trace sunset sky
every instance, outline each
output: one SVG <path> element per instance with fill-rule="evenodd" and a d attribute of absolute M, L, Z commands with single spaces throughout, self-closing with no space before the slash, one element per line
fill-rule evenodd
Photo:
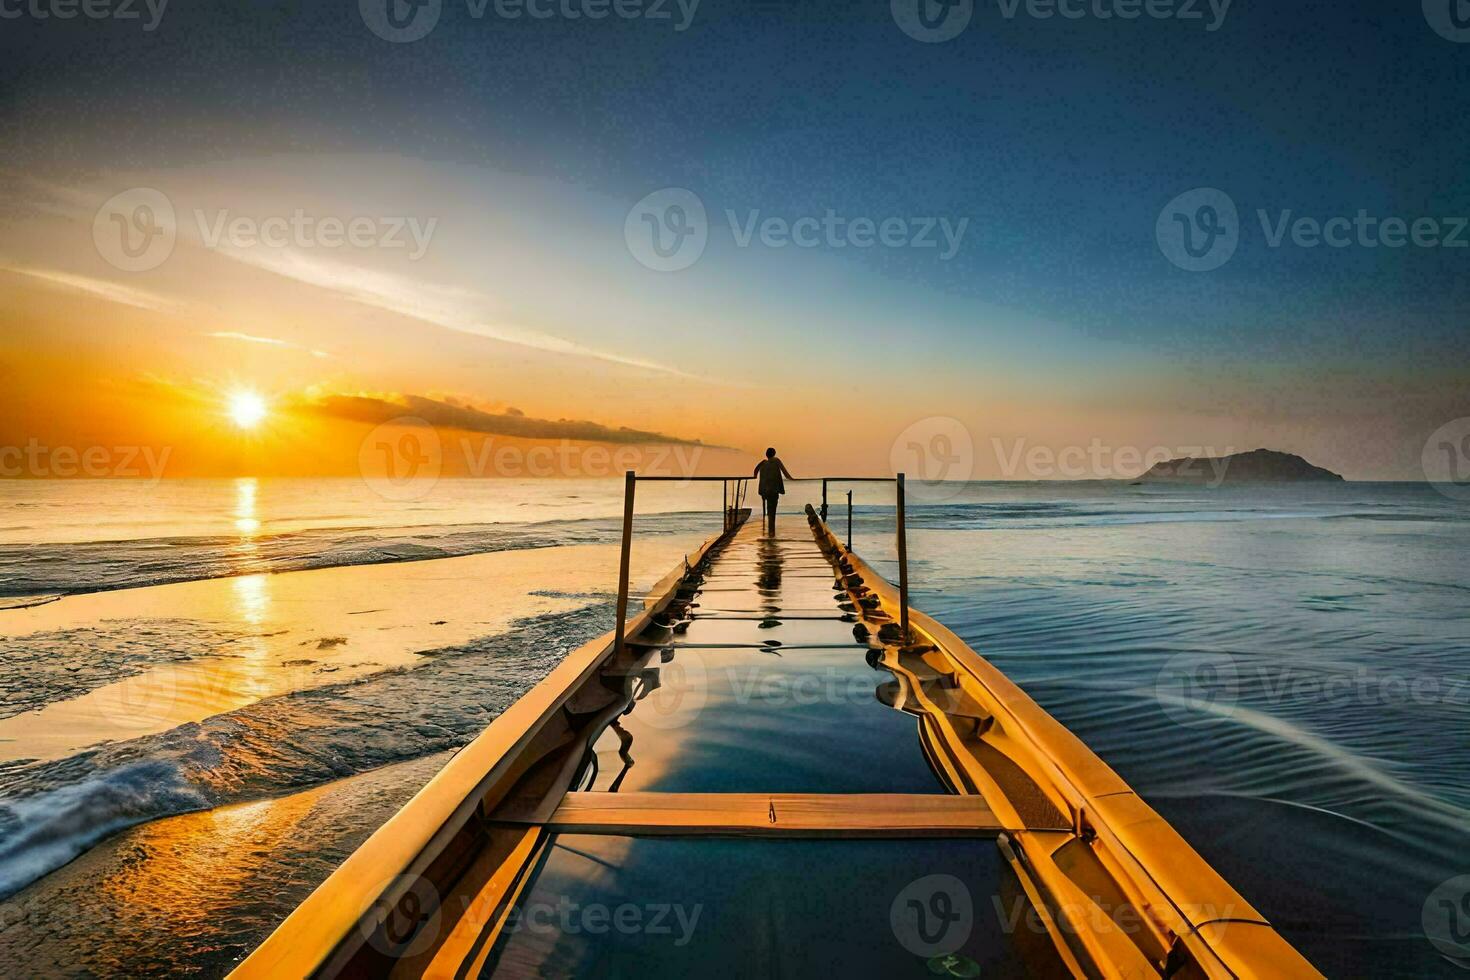
<path fill-rule="evenodd" d="M 708 3 L 679 31 L 675 19 L 505 20 L 450 1 L 425 39 L 391 44 L 367 29 L 355 3 L 178 4 L 149 32 L 136 22 L 6 20 L 0 54 L 0 446 L 171 446 L 171 476 L 355 473 L 365 432 L 401 413 L 480 438 L 621 445 L 657 440 L 708 446 L 705 471 L 748 469 L 747 456 L 773 443 L 797 471 L 887 472 L 896 439 L 925 418 L 955 418 L 972 437 L 974 478 L 1008 478 L 1004 455 L 1018 445 L 1290 450 L 1355 479 L 1420 479 L 1419 454 L 1430 431 L 1470 412 L 1470 248 L 1270 246 L 1255 213 L 1448 219 L 1470 213 L 1470 49 L 1432 32 L 1415 4 L 1237 4 L 1217 31 L 1179 22 L 1039 21 L 978 4 L 967 31 L 942 45 L 916 42 L 897 28 L 886 4 Z M 1195 187 L 1222 188 L 1240 209 L 1240 248 L 1219 270 L 1192 273 L 1171 265 L 1155 240 L 1155 225 L 1169 200 Z M 832 210 L 845 221 L 966 224 L 951 257 L 940 247 L 741 244 L 742 226 L 773 216 L 789 223 Z M 707 247 L 688 269 L 651 270 L 629 246 L 630 208 L 663 187 L 692 190 L 707 211 Z M 157 266 L 130 272 L 96 243 L 100 207 L 136 187 L 161 192 L 176 219 L 176 244 Z M 232 239 L 226 226 L 300 214 L 372 227 L 372 243 L 330 245 L 331 233 L 290 234 L 284 244 Z M 258 425 L 237 425 L 229 406 L 239 392 L 258 393 L 268 409 Z"/>

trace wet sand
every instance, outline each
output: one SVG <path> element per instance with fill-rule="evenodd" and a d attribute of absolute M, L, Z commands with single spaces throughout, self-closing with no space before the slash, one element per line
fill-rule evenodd
<path fill-rule="evenodd" d="M 611 545 L 576 545 L 396 564 L 348 567 L 203 581 L 70 597 L 42 606 L 0 613 L 6 684 L 51 702 L 0 721 L 0 880 L 30 882 L 0 904 L 0 961 L 11 976 L 223 975 L 343 859 L 440 768 L 454 746 L 466 742 L 575 645 L 607 629 L 619 549 Z M 641 540 L 633 555 L 633 592 L 639 596 L 698 543 L 679 535 Z"/>
<path fill-rule="evenodd" d="M 32 707 L 0 720 L 0 761 L 55 759 L 100 742 L 137 738 L 223 713 L 271 696 L 336 683 L 420 661 L 423 653 L 503 631 L 516 619 L 576 610 L 605 597 L 616 580 L 616 546 L 579 545 L 431 560 L 217 579 L 68 597 L 44 605 L 0 612 L 0 645 L 28 657 L 24 669 L 0 673 L 0 706 Z M 634 554 L 634 583 L 646 589 L 697 542 L 670 537 L 641 540 Z"/>
<path fill-rule="evenodd" d="M 238 804 L 151 822 L 118 834 L 0 905 L 0 959 L 8 976 L 69 976 L 224 975 L 350 853 L 440 769 L 451 753 L 439 753 L 284 797 Z"/>

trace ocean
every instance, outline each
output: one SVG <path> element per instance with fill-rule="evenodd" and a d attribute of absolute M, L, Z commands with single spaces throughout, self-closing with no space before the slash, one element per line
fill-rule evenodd
<path fill-rule="evenodd" d="M 0 897 L 0 958 L 72 975 L 176 969 L 217 976 L 275 924 L 349 848 L 571 648 L 609 628 L 622 481 L 442 480 L 419 502 L 386 501 L 358 480 L 8 481 L 0 492 Z M 1109 762 L 1321 970 L 1333 976 L 1420 976 L 1455 972 L 1424 935 L 1470 859 L 1470 507 L 1421 484 L 1315 484 L 1206 488 L 1089 482 L 911 485 L 908 510 L 912 598 L 996 664 Z M 108 848 L 179 839 L 186 822 L 271 800 L 303 798 L 346 780 L 364 801 L 294 828 L 271 871 L 203 917 L 157 914 L 121 928 L 104 889 L 87 888 L 87 863 Z M 646 585 L 719 524 L 719 485 L 640 485 L 636 577 Z M 856 486 L 852 545 L 888 575 L 896 575 L 891 486 Z M 175 685 L 166 711 L 93 743 L 82 710 L 156 690 L 159 677 Z M 794 513 L 820 493 L 815 484 L 794 483 L 784 505 Z M 846 531 L 845 488 L 832 488 L 832 526 Z"/>

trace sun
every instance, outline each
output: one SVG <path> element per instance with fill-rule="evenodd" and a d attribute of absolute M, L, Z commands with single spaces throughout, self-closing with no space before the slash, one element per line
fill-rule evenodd
<path fill-rule="evenodd" d="M 253 429 L 264 419 L 267 413 L 266 401 L 257 393 L 250 391 L 239 391 L 230 396 L 228 404 L 228 415 L 235 425 L 242 429 Z"/>

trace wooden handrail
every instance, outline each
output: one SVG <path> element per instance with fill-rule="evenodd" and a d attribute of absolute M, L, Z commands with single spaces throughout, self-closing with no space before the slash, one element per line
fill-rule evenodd
<path fill-rule="evenodd" d="M 700 482 L 745 481 L 753 479 L 751 475 L 706 476 L 635 475 L 635 479 L 641 482 Z M 870 477 L 829 476 L 825 477 L 788 478 L 788 482 L 823 482 L 827 481 L 842 483 L 890 483 L 895 482 L 896 477 Z"/>
<path fill-rule="evenodd" d="M 897 551 L 900 579 L 901 636 L 904 645 L 912 645 L 909 617 L 909 589 L 906 538 L 905 499 L 905 475 L 899 472 L 896 479 L 896 505 Z"/>
<path fill-rule="evenodd" d="M 636 479 L 634 472 L 630 470 L 625 474 L 625 495 L 617 598 L 615 635 L 613 649 L 617 654 L 624 650 L 630 571 L 630 560 L 632 525 Z"/>
<path fill-rule="evenodd" d="M 633 504 L 636 483 L 640 481 L 669 482 L 722 482 L 722 518 L 725 531 L 732 529 L 732 509 L 729 483 L 737 482 L 736 499 L 741 500 L 743 484 L 754 477 L 738 476 L 641 476 L 631 469 L 625 472 L 625 497 L 620 562 L 615 649 L 621 651 L 624 645 L 632 527 Z M 892 477 L 853 477 L 839 476 L 791 478 L 791 482 L 822 482 L 821 520 L 827 520 L 827 492 L 829 483 L 894 483 L 896 490 L 896 522 L 901 604 L 901 634 L 905 645 L 911 644 L 908 597 L 909 593 L 905 507 L 905 474 L 899 473 Z M 852 492 L 847 492 L 848 514 L 847 548 L 852 548 Z"/>

